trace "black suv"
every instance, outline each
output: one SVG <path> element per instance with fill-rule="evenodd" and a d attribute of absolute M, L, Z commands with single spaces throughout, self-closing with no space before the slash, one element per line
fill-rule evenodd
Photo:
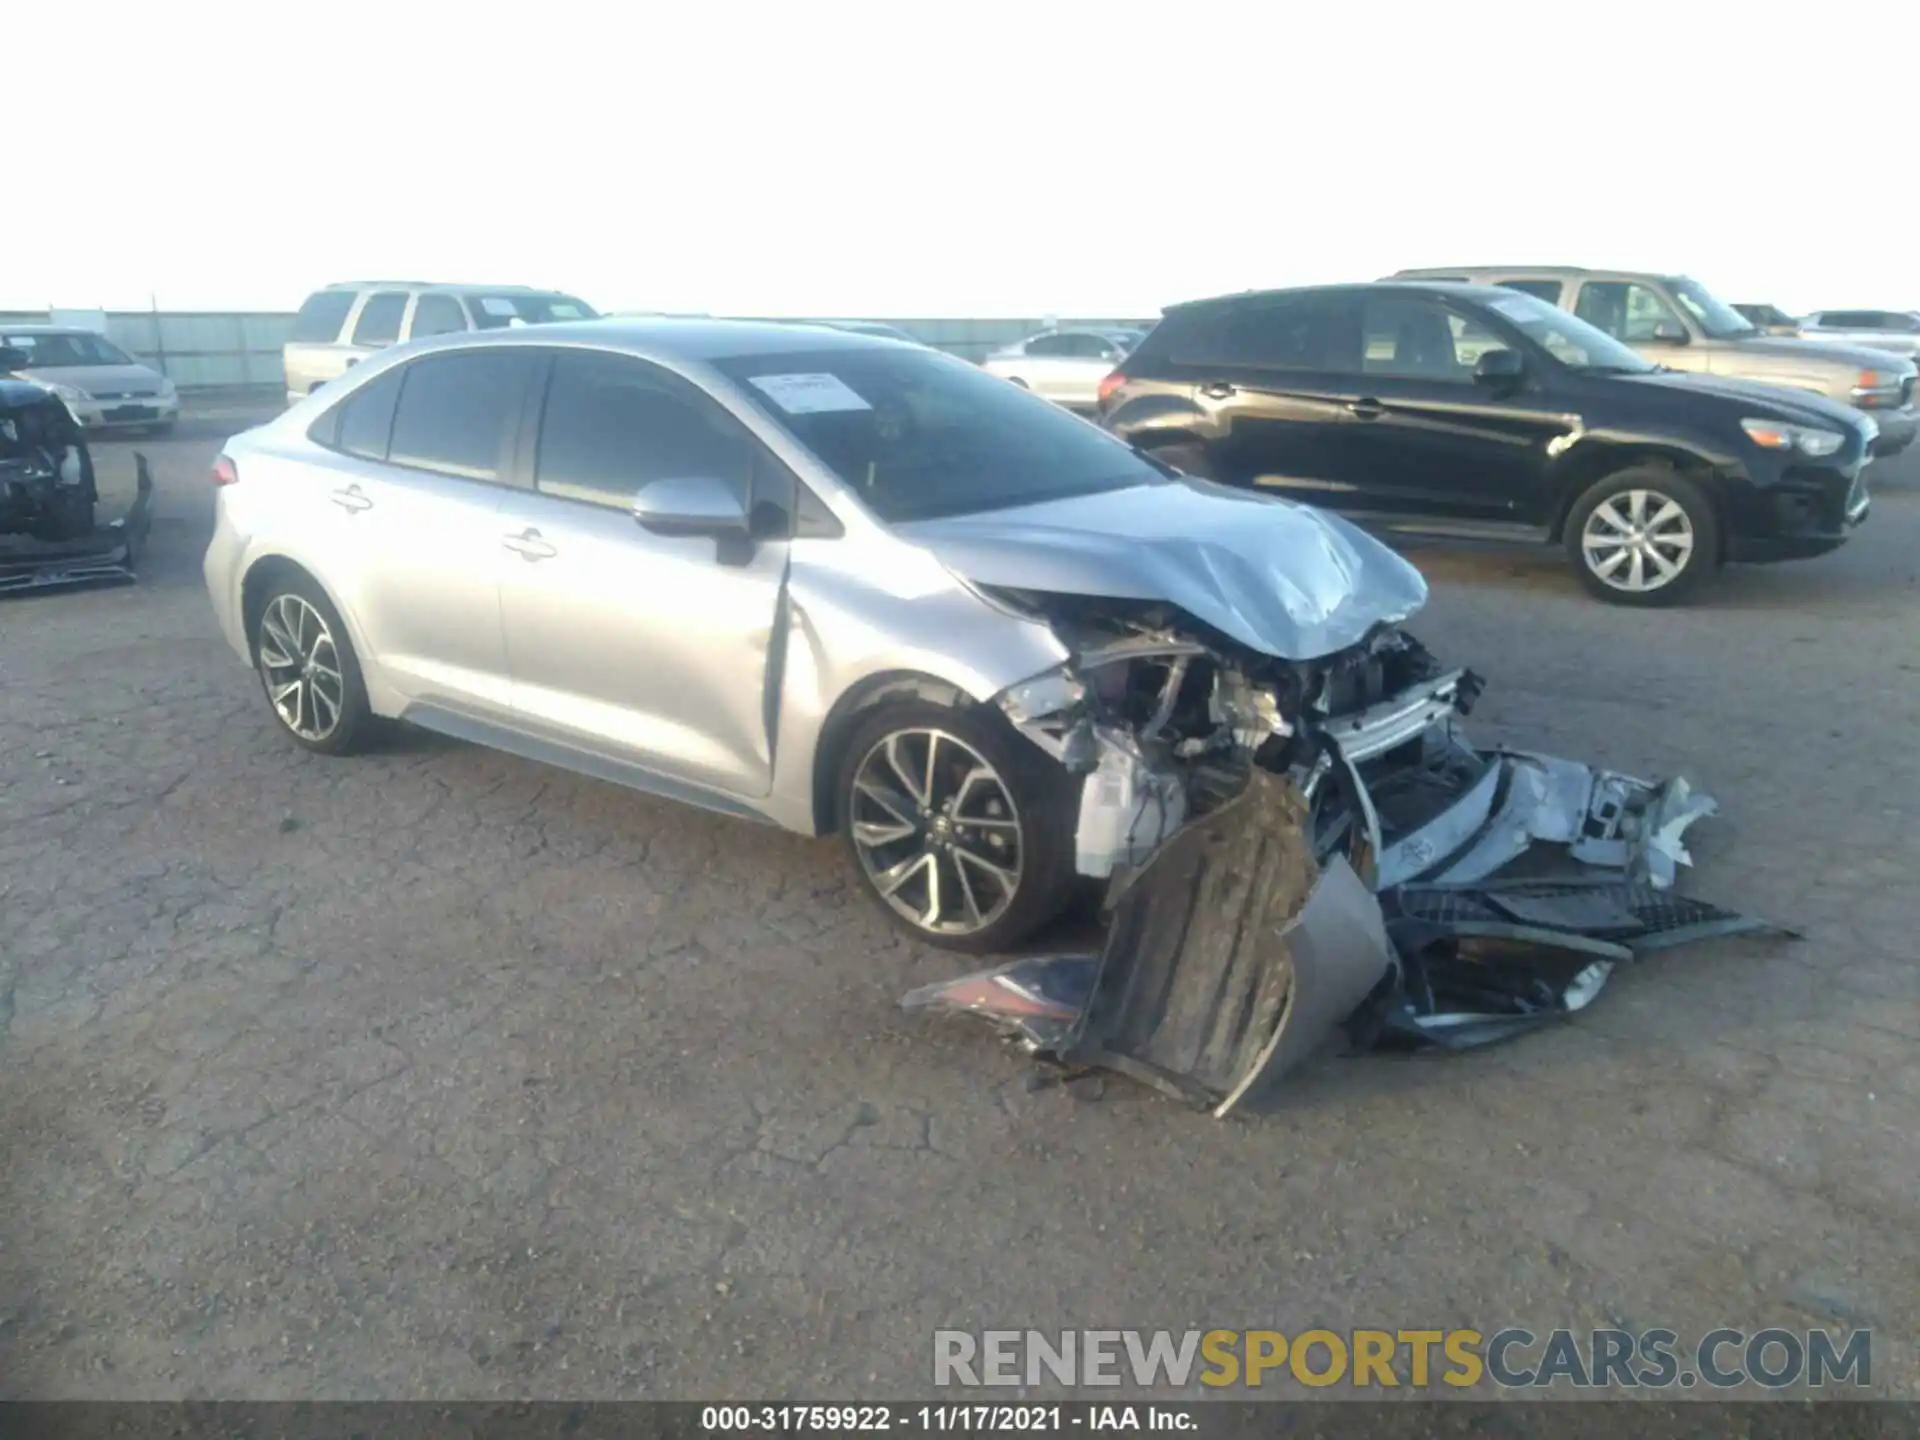
<path fill-rule="evenodd" d="M 1838 547 L 1869 510 L 1862 476 L 1875 435 L 1872 421 L 1822 396 L 1666 370 L 1561 309 L 1518 291 L 1462 284 L 1381 283 L 1239 294 L 1176 306 L 1099 390 L 1102 425 L 1178 470 L 1225 483 L 1273 490 L 1383 530 L 1565 544 L 1586 587 L 1608 601 L 1648 605 L 1677 600 L 1724 560 L 1774 560 L 1817 555 Z"/>

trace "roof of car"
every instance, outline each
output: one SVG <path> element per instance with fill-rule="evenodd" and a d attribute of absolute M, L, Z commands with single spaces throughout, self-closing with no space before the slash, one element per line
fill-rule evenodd
<path fill-rule="evenodd" d="M 446 282 L 415 279 L 373 279 L 333 282 L 321 288 L 332 291 L 386 288 L 429 289 L 459 294 L 480 293 L 497 295 L 532 294 L 546 295 L 566 293 L 551 287 L 539 287 L 516 284 L 491 285 L 467 282 Z"/>
<path fill-rule="evenodd" d="M 1563 278 L 1577 278 L 1597 275 L 1655 279 L 1669 278 L 1666 272 L 1659 272 L 1558 265 L 1476 264 L 1452 267 L 1421 267 L 1397 271 L 1390 279 L 1414 279 L 1461 275 L 1496 273 L 1518 277 Z"/>
<path fill-rule="evenodd" d="M 424 342 L 434 348 L 455 348 L 482 344 L 583 342 L 666 358 L 705 361 L 772 354 L 816 352 L 831 349 L 906 349 L 903 341 L 815 324 L 785 323 L 732 319 L 666 317 L 619 317 L 460 333 Z"/>
<path fill-rule="evenodd" d="M 1391 290 L 1421 293 L 1454 293 L 1470 298 L 1476 296 L 1507 296 L 1514 293 L 1492 286 L 1463 282 L 1432 279 L 1392 280 L 1250 290 L 1194 299 L 1165 307 L 1168 315 L 1183 310 L 1303 294 L 1362 293 L 1383 290 Z"/>

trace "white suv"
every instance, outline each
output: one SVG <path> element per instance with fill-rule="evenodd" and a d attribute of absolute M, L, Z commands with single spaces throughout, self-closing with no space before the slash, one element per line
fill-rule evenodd
<path fill-rule="evenodd" d="M 367 356 L 392 344 L 424 336 L 502 328 L 514 325 L 598 318 L 595 309 L 565 293 L 515 286 L 495 286 L 396 281 L 373 281 L 333 284 L 310 295 L 298 312 L 282 354 L 288 402 L 294 403 Z"/>

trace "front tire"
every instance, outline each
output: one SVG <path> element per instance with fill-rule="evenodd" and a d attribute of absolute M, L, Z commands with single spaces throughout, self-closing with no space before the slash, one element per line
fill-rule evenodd
<path fill-rule="evenodd" d="M 866 887 L 896 924 L 924 943 L 971 954 L 1006 950 L 1058 916 L 1072 897 L 1078 783 L 995 713 L 917 701 L 883 707 L 864 719 L 849 740 L 836 788 L 840 829 Z"/>
<path fill-rule="evenodd" d="M 1602 478 L 1579 496 L 1568 515 L 1563 538 L 1582 584 L 1596 597 L 1611 603 L 1635 606 L 1675 604 L 1687 597 L 1718 566 L 1721 549 L 1719 518 L 1712 499 L 1699 484 L 1667 466 L 1633 466 Z"/>
<path fill-rule="evenodd" d="M 253 649 L 256 667 L 271 709 L 282 730 L 304 748 L 324 755 L 346 755 L 363 748 L 375 725 L 357 658 L 341 616 L 315 581 L 291 571 L 270 581 L 254 624 Z"/>

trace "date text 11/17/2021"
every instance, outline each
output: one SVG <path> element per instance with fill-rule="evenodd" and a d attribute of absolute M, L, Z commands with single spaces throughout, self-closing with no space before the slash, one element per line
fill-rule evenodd
<path fill-rule="evenodd" d="M 769 1433 L 823 1431 L 854 1431 L 943 1433 L 985 1433 L 1153 1430 L 1165 1432 L 1197 1430 L 1196 1416 L 1178 1407 L 1124 1404 L 1032 1405 L 955 1404 L 919 1405 L 727 1405 L 702 1407 L 701 1430 L 711 1433 Z"/>

